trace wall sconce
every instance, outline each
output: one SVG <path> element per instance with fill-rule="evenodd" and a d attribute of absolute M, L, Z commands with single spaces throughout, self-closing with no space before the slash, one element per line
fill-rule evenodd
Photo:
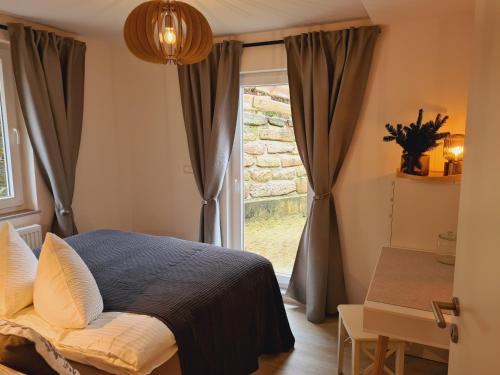
<path fill-rule="evenodd" d="M 444 176 L 462 174 L 462 168 L 464 153 L 464 134 L 449 134 L 444 141 L 444 146 L 443 155 L 446 160 L 444 168 Z"/>

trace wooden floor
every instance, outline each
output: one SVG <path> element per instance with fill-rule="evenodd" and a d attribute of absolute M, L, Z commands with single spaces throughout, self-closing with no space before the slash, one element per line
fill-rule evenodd
<path fill-rule="evenodd" d="M 286 303 L 285 305 L 292 330 L 296 339 L 295 348 L 291 353 L 275 356 L 262 356 L 260 362 L 260 369 L 253 375 L 266 375 L 270 374 L 289 375 L 331 375 L 336 374 L 337 364 L 337 319 L 332 318 L 322 324 L 312 324 L 305 319 L 304 307 Z M 406 356 L 405 364 L 406 368 L 405 375 L 447 375 L 447 366 L 437 362 Z M 344 375 L 351 375 L 350 366 L 350 350 L 346 346 Z M 366 360 L 366 365 L 370 364 Z"/>

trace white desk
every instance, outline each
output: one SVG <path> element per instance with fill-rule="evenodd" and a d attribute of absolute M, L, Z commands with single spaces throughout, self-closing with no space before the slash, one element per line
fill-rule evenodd
<path fill-rule="evenodd" d="M 441 329 L 437 326 L 431 307 L 432 301 L 451 301 L 452 297 L 453 279 L 454 268 L 436 261 L 433 253 L 411 250 L 391 248 L 383 248 L 364 304 L 363 325 L 365 331 L 379 335 L 377 350 L 378 354 L 373 374 L 377 375 L 381 374 L 379 361 L 383 363 L 382 356 L 386 350 L 388 338 L 392 338 L 442 348 L 448 348 L 449 344 L 451 315 L 444 315 L 448 324 L 446 329 Z"/>

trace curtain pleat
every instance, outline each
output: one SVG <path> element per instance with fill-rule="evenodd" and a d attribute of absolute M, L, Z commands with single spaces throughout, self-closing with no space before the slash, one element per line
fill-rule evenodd
<path fill-rule="evenodd" d="M 83 114 L 85 59 L 86 47 L 85 43 L 66 37 L 61 37 L 51 32 L 34 30 L 21 24 L 9 24 L 8 27 L 16 85 L 23 114 L 32 146 L 44 179 L 54 198 L 55 215 L 51 230 L 64 238 L 77 233 L 72 208 L 75 180 L 75 174 L 81 137 Z"/>
<path fill-rule="evenodd" d="M 314 322 L 322 322 L 327 314 L 335 313 L 338 305 L 347 301 L 342 263 L 337 216 L 332 191 L 348 150 L 359 115 L 368 78 L 375 43 L 380 31 L 378 25 L 330 32 L 315 32 L 285 38 L 292 116 L 298 149 L 314 196 L 307 221 L 300 242 L 287 294 L 301 302 L 306 303 L 307 318 Z"/>
<path fill-rule="evenodd" d="M 184 120 L 191 162 L 196 183 L 202 199 L 199 240 L 208 244 L 222 245 L 219 198 L 233 145 L 238 113 L 239 91 L 240 59 L 242 51 L 242 43 L 235 41 L 228 41 L 214 45 L 208 58 L 197 64 L 179 66 L 178 71 Z"/>

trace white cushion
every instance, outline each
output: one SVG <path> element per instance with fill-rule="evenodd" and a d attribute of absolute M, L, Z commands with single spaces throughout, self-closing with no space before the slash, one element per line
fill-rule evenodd
<path fill-rule="evenodd" d="M 34 287 L 34 307 L 38 314 L 54 326 L 62 328 L 84 328 L 103 311 L 103 301 L 95 280 L 87 266 L 73 248 L 63 240 L 51 233 L 47 233 L 39 258 L 39 264 Z"/>
<path fill-rule="evenodd" d="M 65 358 L 97 368 L 111 374 L 122 375 L 142 375 L 149 374 L 174 356 L 177 351 L 177 347 L 175 337 L 168 327 L 157 319 L 149 316 L 116 312 L 105 312 L 101 314 L 84 329 L 67 330 L 54 327 L 44 320 L 34 311 L 33 306 L 29 306 L 8 320 L 33 329 L 50 341 Z"/>
<path fill-rule="evenodd" d="M 33 288 L 37 266 L 37 259 L 32 251 L 10 223 L 6 222 L 0 225 L 0 316 L 7 317 L 12 315 L 27 306 L 33 304 Z"/>

